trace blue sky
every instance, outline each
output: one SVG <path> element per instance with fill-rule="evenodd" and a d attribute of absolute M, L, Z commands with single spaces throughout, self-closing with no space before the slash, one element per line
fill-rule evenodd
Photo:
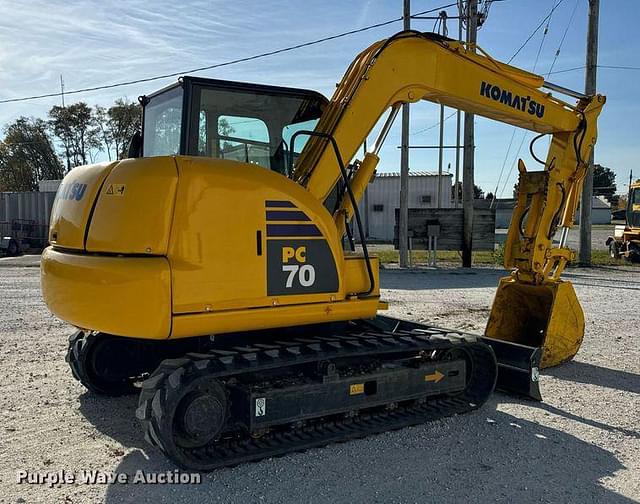
<path fill-rule="evenodd" d="M 290 1 L 278 0 L 244 1 L 139 1 L 39 0 L 21 1 L 5 0 L 0 3 L 0 100 L 58 91 L 60 73 L 68 90 L 179 71 L 276 49 L 399 17 L 402 9 L 402 0 L 320 0 Z M 272 57 L 198 73 L 202 76 L 316 89 L 329 97 L 352 58 L 370 43 L 402 29 L 400 22 L 381 28 Z M 636 161 L 640 153 L 640 106 L 637 95 L 640 71 L 598 69 L 598 89 L 609 98 L 600 121 L 596 161 L 616 170 L 619 192 L 625 192 L 630 168 L 640 175 Z M 506 62 L 558 0 L 506 0 L 493 3 L 488 20 L 479 33 L 479 44 L 493 56 Z M 476 122 L 476 183 L 487 191 L 494 191 L 503 162 L 505 167 L 498 195 L 510 196 L 517 170 L 512 169 L 524 132 L 517 130 L 509 156 L 505 156 L 514 129 L 479 117 Z M 640 41 L 633 35 L 640 12 L 640 0 L 601 0 L 599 65 L 640 66 Z M 548 72 L 565 29 L 568 34 L 553 70 L 584 66 L 588 0 L 563 0 L 551 19 L 536 71 L 542 74 Z M 411 144 L 434 145 L 438 140 L 438 127 L 420 132 L 438 122 L 439 106 L 424 102 L 411 107 Z M 132 99 L 174 81 L 167 79 L 110 90 L 75 95 L 73 99 L 106 106 L 120 96 Z M 27 102 L 0 104 L 0 126 L 20 116 L 45 117 L 48 109 L 60 99 L 49 98 Z M 399 171 L 399 120 L 382 151 L 381 171 Z M 412 150 L 410 166 L 413 171 L 437 170 L 438 159 L 436 151 Z M 512 64 L 531 70 L 542 39 L 542 29 L 516 57 Z M 550 75 L 550 81 L 579 90 L 584 89 L 584 70 Z M 453 2 L 442 0 L 412 0 L 413 13 Z M 455 119 L 446 121 L 446 143 L 455 143 Z M 425 31 L 433 29 L 433 21 L 414 20 L 413 28 Z M 528 153 L 528 135 L 519 154 L 532 167 Z M 443 166 L 454 165 L 454 152 L 448 151 Z M 454 19 L 449 24 L 450 35 L 458 32 Z M 449 15 L 456 15 L 454 8 L 448 8 Z"/>

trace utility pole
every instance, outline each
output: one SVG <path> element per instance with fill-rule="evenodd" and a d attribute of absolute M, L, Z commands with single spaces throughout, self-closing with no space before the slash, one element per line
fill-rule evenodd
<path fill-rule="evenodd" d="M 472 267 L 472 254 L 473 246 L 472 242 L 474 193 L 474 115 L 465 111 L 464 118 L 464 148 L 463 171 L 463 238 L 462 257 L 463 267 Z M 467 29 L 466 40 L 469 48 L 475 52 L 475 45 L 477 40 L 478 14 L 477 16 L 478 0 L 468 0 L 467 7 Z"/>
<path fill-rule="evenodd" d="M 438 176 L 437 183 L 438 181 L 437 194 L 437 209 L 442 208 L 442 180 L 443 168 L 444 146 L 444 111 L 445 107 L 441 103 L 440 108 L 439 135 L 439 149 L 438 172 Z M 441 20 L 442 32 L 442 36 L 447 36 L 447 15 L 446 11 L 441 11 L 439 15 Z"/>
<path fill-rule="evenodd" d="M 454 208 L 458 209 L 459 203 L 459 193 L 458 189 L 460 172 L 460 162 L 461 132 L 460 128 L 461 124 L 461 111 L 457 108 L 456 115 L 456 140 L 455 163 L 454 199 Z M 458 40 L 462 43 L 462 35 L 463 31 L 462 27 L 463 23 L 463 14 L 461 9 L 459 9 L 458 24 Z"/>
<path fill-rule="evenodd" d="M 65 107 L 64 92 L 64 83 L 63 76 L 61 73 L 60 76 L 61 99 L 62 108 L 64 109 Z M 70 155 L 69 148 L 67 142 L 65 142 L 66 163 L 67 165 L 67 172 L 69 172 L 71 168 L 70 163 Z"/>
<path fill-rule="evenodd" d="M 60 74 L 60 79 L 61 97 L 61 101 L 63 109 L 65 107 L 64 94 L 64 85 L 63 76 L 64 75 Z"/>
<path fill-rule="evenodd" d="M 399 241 L 399 266 L 405 269 L 408 265 L 408 223 L 409 155 L 409 104 L 405 102 L 402 106 L 401 156 L 400 190 L 399 227 L 398 233 Z M 403 20 L 404 30 L 410 30 L 410 0 L 403 0 Z"/>
<path fill-rule="evenodd" d="M 438 169 L 438 173 L 437 202 L 437 208 L 442 208 L 442 185 L 443 165 L 444 147 L 443 149 L 444 141 L 444 106 L 440 104 L 440 115 L 439 138 L 439 148 Z"/>
<path fill-rule="evenodd" d="M 588 162 L 587 172 L 584 180 L 582 194 L 580 209 L 580 232 L 579 263 L 583 266 L 591 266 L 592 230 L 592 202 L 593 186 L 594 154 L 593 149 Z M 588 26 L 586 60 L 585 90 L 585 94 L 590 96 L 596 93 L 597 66 L 599 7 L 599 0 L 589 0 Z"/>

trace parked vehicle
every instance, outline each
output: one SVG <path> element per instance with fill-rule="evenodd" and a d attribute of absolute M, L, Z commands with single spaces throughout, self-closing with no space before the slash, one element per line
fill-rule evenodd
<path fill-rule="evenodd" d="M 607 238 L 606 244 L 608 245 L 611 258 L 617 258 L 624 257 L 633 262 L 640 262 L 640 183 L 637 182 L 630 185 L 627 207 L 625 216 L 626 220 L 625 225 L 619 225 L 614 228 L 614 235 Z"/>
<path fill-rule="evenodd" d="M 14 219 L 10 221 L 0 222 L 0 255 L 16 256 L 33 249 L 40 251 L 47 245 L 46 232 L 46 226 L 38 225 L 35 220 Z"/>

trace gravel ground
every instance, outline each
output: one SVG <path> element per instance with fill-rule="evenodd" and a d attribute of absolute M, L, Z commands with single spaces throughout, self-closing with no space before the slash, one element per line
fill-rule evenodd
<path fill-rule="evenodd" d="M 50 488 L 42 485 L 16 485 L 16 471 L 68 471 L 95 470 L 134 473 L 136 469 L 163 471 L 175 469 L 157 452 L 147 448 L 134 417 L 137 398 L 95 398 L 73 380 L 63 359 L 70 327 L 50 316 L 40 297 L 37 260 L 0 260 L 0 502 L 18 503 L 163 502 L 399 502 L 521 502 L 630 503 L 640 500 L 640 337 L 637 332 L 640 325 L 640 270 L 628 267 L 572 270 L 565 276 L 574 282 L 588 319 L 585 343 L 575 361 L 542 374 L 543 403 L 535 403 L 497 394 L 477 412 L 346 443 L 205 474 L 200 485 L 73 484 Z M 381 275 L 385 297 L 392 302 L 391 315 L 478 332 L 482 332 L 500 271 L 494 269 L 409 271 L 385 270 Z"/>

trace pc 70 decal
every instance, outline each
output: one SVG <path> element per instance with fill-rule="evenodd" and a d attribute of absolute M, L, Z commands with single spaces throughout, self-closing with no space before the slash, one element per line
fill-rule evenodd
<path fill-rule="evenodd" d="M 294 294 L 336 292 L 339 287 L 336 267 L 333 255 L 326 241 L 322 239 L 268 239 L 267 244 L 267 295 L 281 295 Z"/>
<path fill-rule="evenodd" d="M 288 289 L 293 288 L 294 282 L 298 282 L 303 287 L 311 287 L 315 282 L 316 275 L 314 266 L 310 264 L 302 264 L 306 262 L 306 246 L 301 246 L 296 249 L 286 246 L 282 248 L 282 270 L 288 274 L 285 286 Z M 294 260 L 296 264 L 289 264 L 289 260 Z"/>

